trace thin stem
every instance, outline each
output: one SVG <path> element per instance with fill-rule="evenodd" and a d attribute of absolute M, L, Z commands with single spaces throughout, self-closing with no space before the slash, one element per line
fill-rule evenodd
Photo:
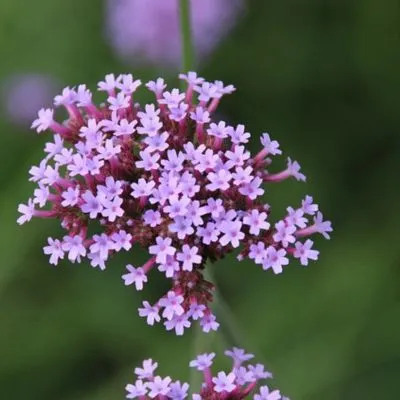
<path fill-rule="evenodd" d="M 192 41 L 191 20 L 190 0 L 179 0 L 180 4 L 179 10 L 180 14 L 180 27 L 182 47 L 182 72 L 187 72 L 192 70 L 194 62 L 194 50 Z"/>
<path fill-rule="evenodd" d="M 214 295 L 213 304 L 217 319 L 220 323 L 220 329 L 226 342 L 227 342 L 228 346 L 243 347 L 246 345 L 244 335 L 232 312 L 226 302 L 220 294 L 219 290 L 216 288 Z M 216 285 L 215 280 L 210 270 L 211 270 L 212 265 L 208 265 L 204 272 L 204 277 L 209 281 Z"/>
<path fill-rule="evenodd" d="M 245 333 L 241 328 L 229 306 L 220 293 L 220 291 L 216 288 L 214 296 L 213 305 L 215 313 L 220 324 L 219 330 L 220 330 L 227 346 L 243 348 L 247 351 L 251 349 L 256 350 L 253 342 L 251 345 L 246 337 Z M 216 286 L 215 280 L 211 272 L 212 264 L 208 264 L 204 271 L 204 278 L 211 282 Z M 260 351 L 255 351 L 258 355 L 258 359 L 266 365 Z"/>

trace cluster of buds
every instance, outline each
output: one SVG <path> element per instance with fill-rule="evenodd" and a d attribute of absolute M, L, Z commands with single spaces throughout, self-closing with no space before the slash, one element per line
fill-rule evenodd
<path fill-rule="evenodd" d="M 80 263 L 86 256 L 93 267 L 104 269 L 110 256 L 119 251 L 129 251 L 135 243 L 149 251 L 149 260 L 142 266 L 126 265 L 127 271 L 122 277 L 125 285 L 133 285 L 141 291 L 152 270 L 157 269 L 171 280 L 171 288 L 153 305 L 145 301 L 138 312 L 151 325 L 162 320 L 167 330 L 174 330 L 179 336 L 197 319 L 205 332 L 219 328 L 211 309 L 213 285 L 204 278 L 204 267 L 239 248 L 239 260 L 248 257 L 265 270 L 281 273 L 283 267 L 289 263 L 289 256 L 299 259 L 302 266 L 319 257 L 309 236 L 319 232 L 326 237 L 332 229 L 329 220 L 325 222 L 311 196 L 307 196 L 298 208 L 288 207 L 286 216 L 273 222 L 269 205 L 263 203 L 264 185 L 293 177 L 301 181 L 305 180 L 298 163 L 288 158 L 286 170 L 276 173 L 270 171 L 271 157 L 282 154 L 278 143 L 266 133 L 261 134 L 262 149 L 254 156 L 245 148 L 250 136 L 243 125 L 232 127 L 222 121 L 213 122 L 213 116 L 222 96 L 236 90 L 232 85 L 225 86 L 221 81 L 207 82 L 192 71 L 179 77 L 188 83 L 185 93 L 177 89 L 167 90 L 163 79 L 147 82 L 146 87 L 155 94 L 156 101 L 143 107 L 134 102 L 134 93 L 142 83 L 129 74 L 117 76 L 111 74 L 98 84 L 98 90 L 108 93 L 107 102 L 97 106 L 92 100 L 92 93 L 83 85 L 73 88 L 66 88 L 54 100 L 55 107 L 63 106 L 69 117 L 62 123 L 56 121 L 53 109 L 41 109 L 32 126 L 38 133 L 50 129 L 54 135 L 54 141 L 45 144 L 45 158 L 30 170 L 30 180 L 39 184 L 27 204 L 19 204 L 19 224 L 29 221 L 32 217 L 57 218 L 67 233 L 62 239 L 49 238 L 44 250 L 54 265 L 66 256 L 73 263 Z"/>
<path fill-rule="evenodd" d="M 286 397 L 282 396 L 279 390 L 272 390 L 267 386 L 260 386 L 260 381 L 267 379 L 272 378 L 272 374 L 266 370 L 263 364 L 250 365 L 245 365 L 247 361 L 255 357 L 251 354 L 246 354 L 244 350 L 236 348 L 228 350 L 224 353 L 233 359 L 233 364 L 230 372 L 220 371 L 213 376 L 211 368 L 216 353 L 202 354 L 190 362 L 189 366 L 203 373 L 203 381 L 201 385 L 200 392 L 192 394 L 192 400 L 200 400 L 204 399 L 221 400 L 229 399 L 234 400 L 239 400 L 253 397 L 254 400 L 290 400 Z M 126 389 L 127 393 L 126 398 L 131 399 L 138 398 L 143 400 L 148 399 L 160 399 L 182 400 L 186 398 L 190 389 L 188 383 L 177 381 L 172 381 L 171 377 L 154 376 L 154 373 L 159 364 L 150 359 L 144 361 L 142 367 L 135 368 L 135 373 L 137 380 L 132 384 L 127 384 Z M 197 389 L 191 388 L 192 392 Z"/>

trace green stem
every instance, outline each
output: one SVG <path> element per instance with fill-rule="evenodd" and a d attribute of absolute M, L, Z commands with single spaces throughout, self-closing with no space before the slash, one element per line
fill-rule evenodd
<path fill-rule="evenodd" d="M 221 326 L 219 327 L 228 346 L 243 347 L 246 345 L 244 335 L 235 318 L 235 317 L 224 299 L 221 295 L 216 285 L 215 280 L 210 270 L 214 265 L 209 264 L 204 272 L 204 276 L 207 281 L 209 281 L 215 285 L 216 289 L 214 294 L 213 305 L 217 319 Z"/>
<path fill-rule="evenodd" d="M 194 50 L 192 40 L 191 21 L 190 4 L 190 0 L 179 0 L 180 2 L 179 13 L 180 11 L 180 27 L 182 46 L 182 72 L 187 72 L 193 69 L 194 61 Z"/>

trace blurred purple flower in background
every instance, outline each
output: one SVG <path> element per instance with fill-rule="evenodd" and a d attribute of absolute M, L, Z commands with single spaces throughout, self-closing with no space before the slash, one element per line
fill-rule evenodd
<path fill-rule="evenodd" d="M 33 119 L 35 119 L 37 114 L 37 110 L 45 105 L 50 106 L 52 103 L 54 95 L 58 90 L 60 86 L 55 78 L 45 74 L 35 73 L 28 73 L 26 74 L 15 74 L 8 77 L 2 84 L 1 90 L 2 112 L 8 120 L 15 124 L 22 126 L 29 127 Z"/>
<path fill-rule="evenodd" d="M 118 56 L 136 65 L 145 63 L 162 64 L 172 66 L 178 66 L 181 58 L 181 42 L 179 30 L 179 0 L 106 0 L 106 32 L 108 39 Z M 242 0 L 191 0 L 191 7 L 192 23 L 194 46 L 198 57 L 208 55 L 223 38 L 233 26 L 239 15 L 243 10 Z"/>

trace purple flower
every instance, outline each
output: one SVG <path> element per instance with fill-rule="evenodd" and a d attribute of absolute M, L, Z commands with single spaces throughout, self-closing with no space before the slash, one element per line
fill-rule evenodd
<path fill-rule="evenodd" d="M 318 212 L 315 218 L 314 217 L 314 222 L 315 230 L 323 235 L 326 239 L 330 239 L 329 232 L 332 232 L 331 222 L 329 221 L 323 221 L 323 216 L 321 212 Z"/>
<path fill-rule="evenodd" d="M 257 176 L 250 181 L 251 182 L 245 183 L 239 188 L 239 192 L 243 195 L 248 197 L 249 199 L 254 200 L 259 196 L 260 196 L 264 193 L 264 189 L 260 188 L 261 183 L 262 185 L 262 179 Z"/>
<path fill-rule="evenodd" d="M 116 76 L 109 73 L 98 85 L 99 90 L 105 92 L 108 102 L 93 103 L 95 97 L 85 85 L 64 89 L 55 99 L 55 106 L 65 108 L 68 117 L 62 124 L 53 118 L 57 113 L 52 109 L 41 109 L 32 126 L 39 132 L 49 129 L 55 136 L 44 145 L 44 158 L 38 165 L 30 168 L 30 181 L 36 184 L 33 197 L 18 207 L 20 215 L 17 221 L 21 225 L 34 217 L 58 219 L 66 234 L 62 240 L 49 238 L 44 250 L 54 265 L 65 256 L 73 263 L 87 259 L 92 267 L 105 269 L 109 260 L 116 252 L 132 250 L 134 244 L 150 254 L 144 265 L 134 267 L 129 264 L 121 279 L 141 291 L 150 277 L 151 269 L 161 273 L 172 283 L 166 294 L 152 305 L 145 301 L 138 312 L 151 326 L 157 321 L 180 336 L 196 320 L 204 332 L 217 331 L 219 324 L 211 310 L 213 285 L 205 279 L 204 271 L 215 261 L 238 249 L 238 259 L 250 258 L 265 270 L 271 269 L 276 274 L 281 273 L 291 258 L 299 258 L 303 265 L 317 257 L 317 250 L 313 250 L 307 237 L 318 232 L 328 238 L 332 228 L 329 221 L 325 221 L 310 195 L 303 199 L 300 207 L 287 207 L 287 213 L 279 218 L 274 215 L 270 206 L 261 199 L 267 185 L 293 177 L 302 181 L 298 163 L 289 160 L 287 169 L 273 174 L 272 160 L 266 156 L 280 154 L 279 144 L 264 133 L 262 139 L 263 149 L 254 155 L 245 147 L 250 135 L 242 124 L 233 127 L 215 118 L 215 111 L 223 95 L 234 92 L 235 88 L 220 81 L 208 82 L 193 72 L 180 75 L 187 83 L 187 90 L 168 89 L 162 77 L 144 85 L 155 94 L 155 101 L 142 107 L 133 99 L 142 82 L 129 74 Z M 240 370 L 242 382 L 247 380 L 247 371 Z"/>
<path fill-rule="evenodd" d="M 205 313 L 205 312 L 207 309 L 205 305 L 203 304 L 192 303 L 190 306 L 188 313 L 193 320 L 197 320 L 204 317 Z"/>
<path fill-rule="evenodd" d="M 124 94 L 125 93 L 120 92 L 116 97 L 112 96 L 109 96 L 107 100 L 110 105 L 110 107 L 109 105 L 110 110 L 115 111 L 121 110 L 129 107 L 129 101 L 130 103 L 129 97 Z"/>
<path fill-rule="evenodd" d="M 198 106 L 200 107 L 196 107 L 195 111 L 190 113 L 190 117 L 199 124 L 203 124 L 211 122 L 210 121 L 210 113 L 207 111 L 203 109 L 205 108 Z"/>
<path fill-rule="evenodd" d="M 307 225 L 308 220 L 304 216 L 304 212 L 302 208 L 296 210 L 292 207 L 288 207 L 287 210 L 288 211 L 288 215 L 286 218 L 286 222 L 290 225 L 295 225 L 299 227 L 300 228 L 305 228 Z"/>
<path fill-rule="evenodd" d="M 318 206 L 317 204 L 313 204 L 313 199 L 312 197 L 307 195 L 303 201 L 302 199 L 302 209 L 304 213 L 310 215 L 314 215 L 318 210 Z"/>
<path fill-rule="evenodd" d="M 174 316 L 180 316 L 184 313 L 184 309 L 181 304 L 182 304 L 184 300 L 183 296 L 177 294 L 173 291 L 169 291 L 166 296 L 160 299 L 158 303 L 160 307 L 164 308 L 162 315 L 165 319 L 172 320 Z"/>
<path fill-rule="evenodd" d="M 106 7 L 106 35 L 115 52 L 124 59 L 136 64 L 148 62 L 157 65 L 162 64 L 172 66 L 179 65 L 181 49 L 179 26 L 179 4 L 174 0 L 164 0 L 160 2 L 156 0 L 108 0 Z M 191 0 L 191 11 L 194 46 L 200 59 L 207 56 L 226 34 L 230 31 L 241 11 L 243 2 L 239 0 Z M 182 76 L 191 86 L 203 82 L 195 75 L 190 73 Z M 108 88 L 104 83 L 101 87 Z M 115 81 L 110 79 L 112 84 Z"/>
<path fill-rule="evenodd" d="M 260 232 L 260 230 L 265 230 L 269 229 L 270 225 L 266 220 L 267 216 L 267 212 L 261 212 L 261 213 L 257 210 L 252 210 L 251 213 L 250 213 L 243 218 L 243 222 L 244 224 L 249 226 L 249 232 L 254 235 L 258 235 Z"/>
<path fill-rule="evenodd" d="M 208 213 L 210 213 L 213 218 L 217 218 L 225 211 L 223 205 L 223 201 L 220 199 L 215 199 L 211 197 L 207 200 L 207 204 L 205 207 Z"/>
<path fill-rule="evenodd" d="M 146 180 L 141 178 L 136 184 L 136 182 L 132 183 L 131 187 L 133 190 L 131 194 L 134 198 L 137 198 L 149 196 L 152 192 L 152 191 L 155 186 L 155 185 L 154 181 L 147 182 Z"/>
<path fill-rule="evenodd" d="M 239 167 L 243 166 L 246 161 L 250 158 L 250 152 L 246 151 L 244 146 L 235 146 L 234 150 L 230 151 L 228 150 L 225 154 L 227 158 L 228 159 L 227 164 L 230 168 L 235 167 Z"/>
<path fill-rule="evenodd" d="M 235 365 L 237 366 L 244 362 L 254 358 L 254 354 L 247 354 L 244 349 L 233 347 L 233 349 L 225 351 L 225 353 L 224 354 L 230 357 L 234 360 Z"/>
<path fill-rule="evenodd" d="M 141 84 L 141 83 L 140 79 L 134 80 L 131 74 L 122 74 L 116 82 L 116 88 L 120 89 L 122 93 L 128 96 L 131 96 Z"/>
<path fill-rule="evenodd" d="M 59 260 L 64 258 L 64 251 L 62 248 L 62 243 L 60 240 L 49 237 L 48 240 L 48 245 L 43 248 L 44 254 L 49 255 L 50 255 L 50 258 L 49 263 L 55 265 L 57 265 Z"/>
<path fill-rule="evenodd" d="M 174 218 L 178 216 L 185 216 L 187 213 L 187 209 L 190 203 L 190 199 L 186 196 L 182 196 L 181 198 L 175 197 L 177 196 L 172 196 L 169 200 L 169 204 L 164 207 L 165 212 L 172 218 Z"/>
<path fill-rule="evenodd" d="M 140 154 L 140 160 L 135 163 L 136 168 L 142 168 L 147 171 L 150 171 L 155 170 L 159 168 L 158 159 L 159 161 L 160 155 L 157 153 L 153 154 L 149 153 L 151 152 L 147 150 L 145 151 L 141 151 Z"/>
<path fill-rule="evenodd" d="M 266 256 L 266 250 L 264 242 L 259 242 L 256 244 L 251 244 L 250 247 L 250 251 L 248 255 L 250 259 L 255 260 L 253 261 L 257 264 L 262 264 Z"/>
<path fill-rule="evenodd" d="M 170 390 L 168 393 L 168 397 L 175 400 L 184 400 L 187 396 L 188 391 L 189 387 L 189 384 L 185 382 L 181 384 L 179 380 L 170 384 Z"/>
<path fill-rule="evenodd" d="M 39 133 L 48 129 L 49 129 L 53 122 L 53 110 L 51 109 L 45 109 L 43 108 L 39 110 L 38 114 L 38 118 L 33 121 L 31 125 L 31 128 L 36 129 L 38 133 Z"/>
<path fill-rule="evenodd" d="M 184 331 L 185 328 L 189 328 L 191 326 L 191 322 L 189 320 L 187 315 L 183 314 L 181 315 L 174 315 L 171 320 L 166 320 L 164 323 L 165 326 L 167 331 L 174 330 L 175 330 L 176 335 L 180 336 L 183 335 Z"/>
<path fill-rule="evenodd" d="M 147 385 L 143 383 L 144 382 L 140 379 L 136 381 L 134 385 L 132 384 L 127 384 L 125 388 L 128 393 L 127 394 L 126 398 L 129 399 L 133 399 L 141 396 L 145 396 L 147 392 Z"/>
<path fill-rule="evenodd" d="M 153 136 L 148 136 L 144 141 L 145 144 L 147 144 L 147 151 L 152 152 L 157 151 L 161 152 L 167 149 L 169 146 L 167 142 L 169 136 L 167 132 L 162 132 L 164 133 L 158 134 L 158 133 Z"/>
<path fill-rule="evenodd" d="M 209 354 L 205 353 L 197 356 L 198 357 L 194 360 L 190 361 L 189 366 L 192 367 L 196 368 L 197 370 L 202 371 L 212 366 L 212 361 L 215 357 L 215 353 L 211 353 Z"/>
<path fill-rule="evenodd" d="M 245 236 L 243 232 L 241 232 L 242 224 L 239 220 L 234 220 L 236 221 L 223 222 L 220 227 L 220 231 L 221 231 L 223 235 L 218 242 L 223 246 L 227 246 L 225 245 L 230 244 L 235 248 L 239 247 L 241 241 Z"/>
<path fill-rule="evenodd" d="M 112 199 L 113 200 L 107 199 L 108 198 L 102 200 L 102 203 L 104 207 L 102 211 L 102 215 L 107 218 L 108 218 L 108 221 L 113 222 L 119 217 L 122 217 L 124 214 L 124 209 L 121 207 L 123 202 L 122 198 L 121 198 L 117 196 Z"/>
<path fill-rule="evenodd" d="M 149 251 L 150 254 L 152 254 L 156 255 L 156 261 L 160 263 L 165 263 L 166 261 L 166 257 L 168 256 L 172 256 L 175 254 L 176 250 L 172 245 L 171 247 L 172 240 L 169 238 L 163 238 L 159 236 L 159 237 L 156 238 L 156 244 L 152 246 L 150 246 Z"/>
<path fill-rule="evenodd" d="M 158 363 L 153 361 L 152 359 L 143 360 L 142 367 L 136 367 L 134 371 L 136 375 L 137 375 L 139 379 L 148 379 L 153 378 L 154 374 L 154 372 L 158 367 Z"/>
<path fill-rule="evenodd" d="M 297 242 L 295 244 L 295 250 L 293 253 L 294 257 L 299 258 L 302 265 L 307 266 L 308 264 L 308 260 L 316 260 L 318 259 L 319 251 L 315 250 L 312 249 L 313 244 L 313 240 L 307 239 L 305 243 Z"/>
<path fill-rule="evenodd" d="M 110 200 L 122 194 L 123 190 L 123 182 L 119 180 L 115 180 L 112 176 L 108 176 L 105 180 L 105 185 L 97 185 L 97 191 L 103 193 L 105 197 L 110 199 Z"/>
<path fill-rule="evenodd" d="M 216 320 L 216 317 L 210 312 L 207 314 L 203 316 L 205 317 L 201 318 L 200 323 L 201 326 L 203 331 L 207 333 L 211 331 L 215 331 L 218 330 L 219 326 L 219 324 Z"/>
<path fill-rule="evenodd" d="M 193 393 L 193 399 L 197 400 L 206 399 L 224 400 L 231 397 L 236 399 L 254 398 L 258 400 L 290 400 L 286 397 L 282 397 L 279 390 L 273 390 L 264 385 L 260 387 L 261 382 L 266 380 L 272 378 L 272 374 L 268 372 L 262 364 L 250 365 L 245 364 L 254 356 L 251 354 L 247 354 L 241 349 L 235 348 L 224 353 L 233 358 L 233 363 L 231 369 L 227 371 L 218 371 L 214 374 L 212 369 L 215 353 L 208 353 L 200 354 L 193 360 L 189 362 L 189 367 L 193 368 L 202 373 L 203 377 L 199 388 L 189 388 L 189 384 L 178 380 L 174 382 L 171 377 L 154 376 L 154 372 L 158 365 L 152 359 L 144 360 L 142 368 L 136 368 L 135 371 L 137 378 L 134 383 L 126 385 L 127 398 L 133 398 L 137 396 L 145 396 L 148 391 L 149 398 L 162 398 L 176 400 L 181 400 L 187 397 L 188 389 L 192 392 L 198 390 L 199 393 Z M 172 327 L 176 322 L 168 321 Z"/>
<path fill-rule="evenodd" d="M 223 191 L 227 190 L 230 186 L 229 183 L 232 177 L 230 173 L 227 171 L 222 169 L 217 172 L 210 172 L 207 176 L 207 177 L 210 182 L 206 187 L 209 191 L 215 191 L 219 190 Z"/>
<path fill-rule="evenodd" d="M 107 259 L 109 251 L 113 248 L 114 244 L 110 239 L 108 235 L 107 235 L 103 233 L 100 235 L 94 235 L 93 238 L 93 244 L 91 244 L 90 248 L 90 252 L 93 253 L 99 253 L 99 256 L 103 259 Z"/>
<path fill-rule="evenodd" d="M 154 228 L 160 224 L 162 220 L 161 213 L 158 211 L 151 210 L 147 210 L 144 214 L 143 216 L 144 222 L 147 225 L 149 225 Z"/>
<path fill-rule="evenodd" d="M 210 222 L 204 227 L 199 227 L 197 231 L 198 235 L 202 238 L 202 242 L 207 245 L 211 244 L 213 242 L 218 242 L 219 232 L 216 228 L 216 224 L 211 222 Z"/>
<path fill-rule="evenodd" d="M 283 221 L 279 221 L 279 222 L 275 224 L 276 233 L 274 234 L 273 239 L 277 242 L 281 242 L 283 247 L 288 247 L 289 243 L 294 243 L 296 239 L 295 238 L 294 234 L 296 230 L 295 226 L 293 225 L 288 224 Z"/>
<path fill-rule="evenodd" d="M 212 378 L 212 382 L 214 383 L 214 391 L 218 393 L 225 392 L 229 393 L 233 391 L 236 387 L 234 383 L 236 377 L 234 373 L 232 372 L 228 374 L 227 374 L 222 371 L 218 372 L 217 376 Z"/>
<path fill-rule="evenodd" d="M 109 93 L 110 95 L 113 94 L 115 89 L 116 89 L 117 85 L 121 79 L 121 76 L 118 76 L 116 80 L 114 74 L 107 74 L 104 81 L 100 81 L 98 84 L 98 90 L 101 91 L 105 91 Z"/>
<path fill-rule="evenodd" d="M 159 312 L 159 308 L 154 306 L 152 306 L 146 301 L 143 302 L 143 307 L 138 309 L 139 313 L 139 316 L 148 318 L 147 319 L 147 324 L 152 325 L 154 325 L 154 322 L 159 322 L 161 318 L 160 319 Z"/>
<path fill-rule="evenodd" d="M 174 277 L 175 273 L 180 270 L 179 264 L 173 256 L 167 256 L 165 263 L 160 264 L 158 268 L 159 271 L 164 272 L 166 277 L 170 278 Z"/>
<path fill-rule="evenodd" d="M 317 212 L 317 216 L 314 216 L 314 224 L 306 227 L 303 229 L 299 230 L 296 232 L 296 236 L 302 237 L 311 235 L 315 233 L 319 233 L 323 235 L 326 239 L 330 239 L 329 231 L 330 232 L 333 230 L 330 221 L 325 221 L 323 220 L 323 216 L 321 212 Z"/>
<path fill-rule="evenodd" d="M 289 261 L 285 254 L 287 254 L 286 250 L 282 248 L 277 250 L 274 246 L 270 246 L 266 249 L 265 256 L 263 262 L 263 269 L 266 270 L 271 268 L 275 274 L 279 274 L 283 271 L 282 266 L 288 265 Z"/>
<path fill-rule="evenodd" d="M 169 230 L 171 233 L 175 233 L 177 235 L 178 239 L 183 240 L 187 236 L 191 235 L 194 233 L 194 229 L 193 229 L 191 220 L 182 216 L 178 216 L 172 221 L 174 222 L 168 226 Z"/>
<path fill-rule="evenodd" d="M 250 137 L 250 133 L 245 131 L 245 126 L 241 124 L 240 124 L 235 128 L 232 127 L 229 131 L 229 133 L 231 140 L 233 144 L 243 144 L 248 143 Z"/>
<path fill-rule="evenodd" d="M 111 236 L 112 241 L 113 239 L 113 248 L 115 251 L 119 251 L 123 249 L 127 251 L 131 250 L 132 244 L 132 235 L 123 230 L 118 230 L 120 231 L 114 232 Z"/>
<path fill-rule="evenodd" d="M 253 376 L 256 380 L 272 378 L 272 374 L 270 372 L 266 371 L 264 365 L 263 365 L 259 363 L 254 366 L 253 365 L 249 365 L 248 367 Z"/>
<path fill-rule="evenodd" d="M 271 140 L 271 139 L 268 133 L 263 133 L 261 139 L 261 144 L 263 145 L 266 152 L 264 156 L 268 154 L 275 155 L 280 155 L 283 153 L 282 152 L 279 148 L 279 143 L 275 140 Z"/>
<path fill-rule="evenodd" d="M 202 258 L 198 253 L 199 249 L 195 246 L 191 247 L 188 245 L 184 245 L 181 252 L 178 252 L 176 257 L 178 261 L 182 262 L 182 270 L 187 271 L 192 271 L 193 267 L 193 264 L 201 264 Z"/>
<path fill-rule="evenodd" d="M 103 206 L 101 201 L 89 190 L 86 190 L 82 195 L 82 199 L 84 202 L 81 207 L 81 210 L 85 213 L 89 214 L 90 218 L 94 219 L 94 218 L 98 217 L 96 216 L 103 211 Z"/>
<path fill-rule="evenodd" d="M 77 205 L 80 198 L 80 191 L 79 186 L 75 186 L 77 187 L 68 187 L 61 195 L 63 199 L 62 203 L 60 204 L 64 207 L 71 207 Z"/>
<path fill-rule="evenodd" d="M 71 262 L 75 262 L 76 261 L 80 262 L 80 258 L 85 256 L 86 254 L 86 249 L 83 243 L 83 240 L 81 236 L 77 235 L 73 236 L 65 236 L 63 240 L 62 246 L 62 250 L 66 252 L 68 252 L 68 258 Z"/>
<path fill-rule="evenodd" d="M 254 400 L 283 400 L 283 398 L 281 395 L 279 390 L 275 390 L 271 391 L 270 390 L 267 385 L 262 387 L 260 387 L 260 393 L 255 395 L 254 398 Z"/>
<path fill-rule="evenodd" d="M 126 268 L 129 272 L 126 274 L 122 275 L 122 279 L 123 279 L 126 286 L 130 285 L 135 284 L 136 290 L 140 291 L 141 290 L 143 289 L 143 284 L 147 282 L 147 277 L 143 269 L 144 268 L 138 267 L 140 268 L 135 268 L 131 265 L 129 263 L 126 267 Z"/>
<path fill-rule="evenodd" d="M 158 97 L 160 97 L 160 95 L 166 87 L 167 86 L 164 82 L 164 79 L 158 77 L 156 81 L 149 81 L 146 85 L 146 86 L 150 91 L 154 92 L 157 96 Z"/>
<path fill-rule="evenodd" d="M 161 378 L 160 376 L 156 376 L 153 380 L 148 382 L 146 386 L 150 389 L 149 390 L 148 396 L 153 399 L 154 398 L 158 396 L 166 396 L 168 393 L 170 389 L 171 378 L 169 377 Z"/>
<path fill-rule="evenodd" d="M 183 169 L 183 164 L 186 158 L 185 154 L 181 152 L 177 153 L 176 150 L 168 150 L 167 153 L 167 159 L 164 160 L 163 159 L 161 163 L 166 171 L 179 172 Z"/>
<path fill-rule="evenodd" d="M 8 76 L 2 85 L 2 94 L 6 117 L 13 123 L 21 126 L 28 127 L 31 122 L 35 117 L 38 109 L 42 107 L 48 107 L 52 105 L 52 99 L 59 86 L 56 79 L 48 75 L 35 73 L 28 73 Z"/>
<path fill-rule="evenodd" d="M 30 221 L 35 214 L 35 212 L 34 203 L 32 199 L 29 199 L 27 204 L 20 204 L 18 207 L 18 212 L 22 214 L 17 220 L 17 223 L 21 225 L 25 223 Z"/>

